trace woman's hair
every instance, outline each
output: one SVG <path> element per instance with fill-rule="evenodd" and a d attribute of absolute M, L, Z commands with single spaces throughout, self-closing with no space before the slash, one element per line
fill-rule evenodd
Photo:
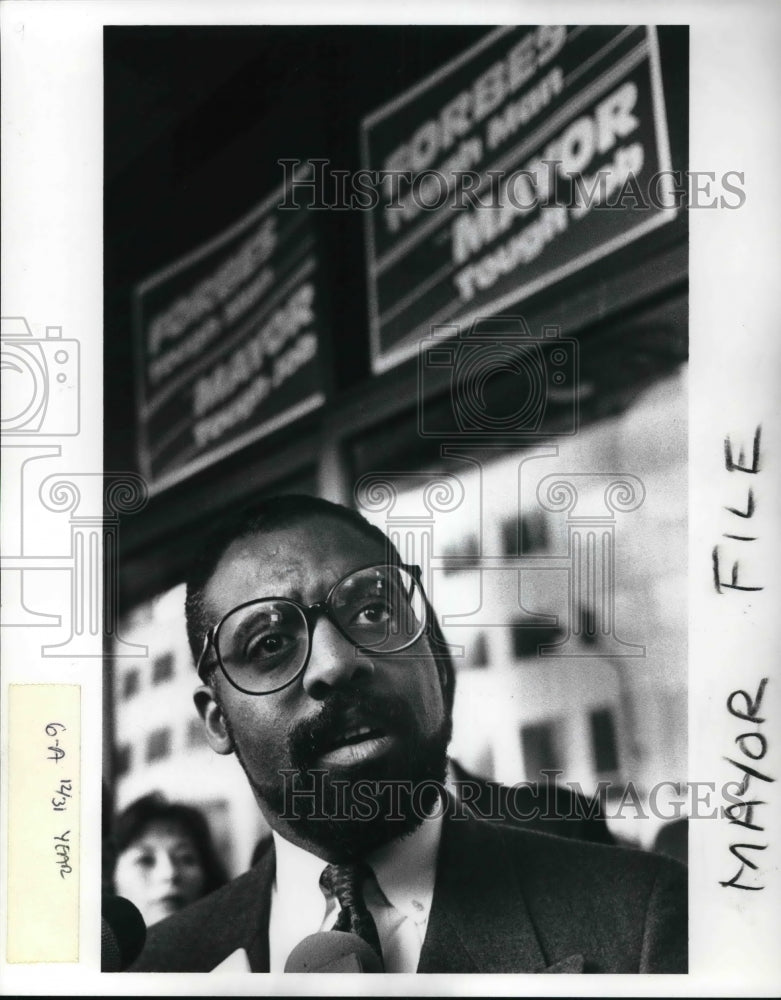
<path fill-rule="evenodd" d="M 198 809 L 181 803 L 169 803 L 161 793 L 152 793 L 138 799 L 123 810 L 114 822 L 113 838 L 117 858 L 140 838 L 151 824 L 160 821 L 177 825 L 190 837 L 197 852 L 204 874 L 204 896 L 228 882 L 224 866 L 216 850 L 206 818 Z"/>

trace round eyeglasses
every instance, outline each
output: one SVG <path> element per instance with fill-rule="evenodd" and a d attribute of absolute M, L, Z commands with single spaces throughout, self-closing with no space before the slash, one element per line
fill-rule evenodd
<path fill-rule="evenodd" d="M 202 677 L 209 646 L 213 647 L 221 670 L 232 685 L 244 693 L 255 695 L 272 694 L 290 685 L 304 672 L 310 658 L 313 632 L 319 618 L 324 615 L 359 652 L 377 655 L 393 654 L 405 650 L 421 637 L 427 624 L 427 604 L 420 580 L 420 567 L 401 564 L 380 564 L 356 569 L 336 582 L 324 601 L 307 606 L 288 598 L 270 597 L 251 600 L 232 609 L 207 633 L 197 665 L 198 674 Z"/>

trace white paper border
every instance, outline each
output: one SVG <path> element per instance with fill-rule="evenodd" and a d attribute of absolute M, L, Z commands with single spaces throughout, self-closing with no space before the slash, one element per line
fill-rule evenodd
<path fill-rule="evenodd" d="M 781 510 L 778 469 L 781 446 L 778 405 L 781 200 L 778 195 L 781 10 L 773 0 L 715 2 L 493 3 L 374 2 L 370 8 L 356 2 L 330 6 L 298 2 L 294 19 L 303 23 L 374 23 L 627 23 L 691 23 L 691 169 L 745 171 L 747 201 L 738 212 L 691 212 L 691 551 L 690 739 L 692 779 L 713 780 L 735 732 L 724 710 L 724 693 L 769 673 L 771 680 L 763 707 L 775 734 L 781 717 L 778 608 L 757 620 L 739 662 L 711 617 L 713 594 L 699 573 L 721 529 L 722 496 L 711 487 L 722 467 L 721 440 L 725 430 L 750 432 L 758 418 L 764 422 L 762 502 L 765 509 Z M 84 431 L 62 459 L 100 469 L 100 360 L 90 346 L 100 341 L 102 325 L 102 23 L 290 23 L 290 9 L 276 4 L 241 2 L 103 2 L 7 0 L 2 6 L 3 160 L 3 315 L 25 315 L 33 326 L 62 325 L 64 337 L 78 337 L 83 345 L 83 383 L 93 387 L 84 402 Z M 706 926 L 703 921 L 723 906 L 724 891 L 714 884 L 725 846 L 706 824 L 692 824 L 691 857 L 692 932 L 691 965 L 696 971 L 687 977 L 571 977 L 565 982 L 537 977 L 398 977 L 339 983 L 340 992 L 499 994 L 582 995 L 598 989 L 601 995 L 775 995 L 781 976 L 779 941 L 779 785 L 770 788 L 768 891 L 736 900 L 728 913 Z M 187 995 L 232 994 L 331 992 L 334 983 L 260 977 L 143 976 L 99 975 L 98 968 L 100 868 L 100 784 L 96 777 L 81 789 L 85 820 L 83 832 L 81 966 L 2 966 L 3 992 L 23 994 L 165 993 Z M 98 663 L 45 662 L 32 669 L 24 637 L 4 635 L 3 684 L 26 681 L 82 683 L 84 721 L 83 759 L 100 761 L 101 678 Z M 778 517 L 764 523 L 765 584 L 771 594 L 779 591 Z M 778 742 L 772 739 L 765 767 L 781 778 Z"/>

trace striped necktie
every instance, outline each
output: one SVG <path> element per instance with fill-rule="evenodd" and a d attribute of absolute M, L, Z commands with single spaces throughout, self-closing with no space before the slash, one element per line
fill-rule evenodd
<path fill-rule="evenodd" d="M 324 870 L 320 878 L 320 888 L 329 899 L 335 897 L 341 907 L 334 929 L 356 934 L 369 944 L 382 960 L 382 951 L 376 926 L 363 897 L 362 884 L 365 879 L 374 877 L 371 868 L 365 863 L 335 865 L 329 864 Z"/>

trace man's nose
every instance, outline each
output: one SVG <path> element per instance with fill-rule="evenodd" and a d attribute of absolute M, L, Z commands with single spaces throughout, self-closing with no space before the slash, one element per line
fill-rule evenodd
<path fill-rule="evenodd" d="M 317 700 L 322 700 L 332 689 L 348 685 L 371 674 L 374 669 L 372 662 L 365 656 L 359 653 L 355 646 L 345 638 L 332 622 L 323 615 L 315 625 L 312 637 L 312 645 L 308 664 L 303 676 L 303 686 L 308 695 Z"/>

